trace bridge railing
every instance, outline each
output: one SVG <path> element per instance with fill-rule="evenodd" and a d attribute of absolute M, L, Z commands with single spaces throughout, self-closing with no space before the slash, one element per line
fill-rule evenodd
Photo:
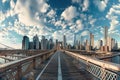
<path fill-rule="evenodd" d="M 0 80 L 21 80 L 26 77 L 27 77 L 29 73 L 34 74 L 34 72 L 35 68 L 37 68 L 38 65 L 42 63 L 40 62 L 42 62 L 51 56 L 56 50 L 54 49 L 52 50 L 38 54 L 32 56 L 26 57 L 28 58 L 24 58 L 20 60 L 14 61 L 0 65 Z M 34 76 L 33 74 L 33 79 L 34 77 Z"/>
<path fill-rule="evenodd" d="M 47 50 L 0 50 L 0 55 L 5 55 L 12 54 L 10 55 L 19 54 L 17 55 L 21 54 L 24 55 L 29 56 L 37 54 L 41 52 L 45 52 Z"/>
<path fill-rule="evenodd" d="M 80 63 L 80 67 L 81 66 L 93 75 L 100 80 L 120 80 L 120 65 L 118 64 L 117 64 L 110 62 L 105 61 L 96 59 L 94 58 L 82 55 L 73 53 L 74 52 L 65 51 L 66 54 L 74 58 L 78 63 L 79 65 Z"/>
<path fill-rule="evenodd" d="M 70 51 L 70 52 L 79 53 L 79 54 L 87 55 L 87 56 L 94 56 L 94 57 L 98 57 L 98 55 L 104 56 L 104 53 L 106 55 L 105 52 L 87 51 L 86 50 L 76 50 L 76 49 L 69 49 L 65 51 Z M 100 57 L 100 56 L 99 57 Z"/>

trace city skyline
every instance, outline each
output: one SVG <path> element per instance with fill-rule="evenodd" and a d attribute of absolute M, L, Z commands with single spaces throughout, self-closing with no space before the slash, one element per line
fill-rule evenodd
<path fill-rule="evenodd" d="M 98 40 L 104 40 L 104 27 L 107 26 L 108 30 L 108 36 L 115 39 L 119 44 L 120 42 L 120 34 L 119 30 L 120 22 L 119 17 L 120 19 L 120 0 L 110 0 L 112 1 L 104 0 L 92 0 L 94 1 L 86 0 L 61 0 L 60 2 L 57 0 L 33 0 L 35 1 L 29 0 L 24 0 L 26 1 L 20 0 L 1 0 L 0 3 L 0 43 L 6 44 L 11 47 L 17 48 L 18 49 L 22 47 L 22 44 L 21 46 L 23 36 L 27 35 L 30 39 L 31 42 L 33 37 L 33 36 L 37 34 L 39 39 L 41 40 L 41 36 L 44 35 L 48 39 L 53 38 L 54 42 L 57 38 L 59 41 L 63 41 L 63 35 L 66 35 L 66 39 L 68 44 L 74 44 L 74 33 L 76 36 L 76 40 L 80 40 L 80 37 L 83 36 L 84 42 L 86 39 L 89 40 L 89 36 L 91 32 L 94 36 L 94 44 L 98 42 Z"/>
<path fill-rule="evenodd" d="M 49 50 L 54 48 L 55 44 L 53 41 L 53 40 L 51 37 L 49 40 L 44 37 L 46 36 L 42 36 L 42 38 L 40 41 L 39 39 L 37 35 L 37 33 L 34 37 L 33 35 L 33 40 L 31 41 L 29 41 L 29 37 L 27 36 L 23 36 L 22 45 L 22 50 Z"/>

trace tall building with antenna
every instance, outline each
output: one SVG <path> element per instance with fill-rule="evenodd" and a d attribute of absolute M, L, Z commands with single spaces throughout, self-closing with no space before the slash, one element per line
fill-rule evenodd
<path fill-rule="evenodd" d="M 107 41 L 108 33 L 108 27 L 106 25 L 104 28 L 104 45 L 108 46 L 107 45 Z"/>

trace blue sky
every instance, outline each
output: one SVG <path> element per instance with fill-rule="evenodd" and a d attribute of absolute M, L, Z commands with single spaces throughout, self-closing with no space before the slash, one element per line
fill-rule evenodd
<path fill-rule="evenodd" d="M 103 27 L 106 26 L 109 28 L 109 36 L 116 39 L 119 43 L 120 41 L 120 27 L 119 29 L 120 23 L 120 0 L 0 0 L 0 43 L 6 44 L 12 47 L 17 48 L 21 48 L 22 36 L 27 35 L 30 39 L 32 41 L 33 36 L 37 34 L 38 35 L 40 40 L 42 35 L 45 35 L 48 39 L 52 37 L 53 39 L 57 39 L 61 41 L 62 41 L 64 35 L 68 36 L 67 37 L 67 42 L 72 44 L 73 40 L 74 34 L 77 34 L 77 39 L 79 40 L 81 35 L 82 36 L 86 39 L 90 38 L 88 36 L 91 31 L 95 36 L 95 41 L 96 43 L 99 39 L 103 39 Z"/>

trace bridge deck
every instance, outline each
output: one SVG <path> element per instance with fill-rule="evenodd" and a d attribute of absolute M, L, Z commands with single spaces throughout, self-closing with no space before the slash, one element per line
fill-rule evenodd
<path fill-rule="evenodd" d="M 59 51 L 57 51 L 51 58 L 47 63 L 47 64 L 40 66 L 41 67 L 37 70 L 35 71 L 39 71 L 36 73 L 37 77 L 36 75 L 36 80 L 93 80 L 91 77 L 91 76 L 88 72 L 81 68 L 78 69 L 75 64 L 73 59 L 67 55 Z"/>

